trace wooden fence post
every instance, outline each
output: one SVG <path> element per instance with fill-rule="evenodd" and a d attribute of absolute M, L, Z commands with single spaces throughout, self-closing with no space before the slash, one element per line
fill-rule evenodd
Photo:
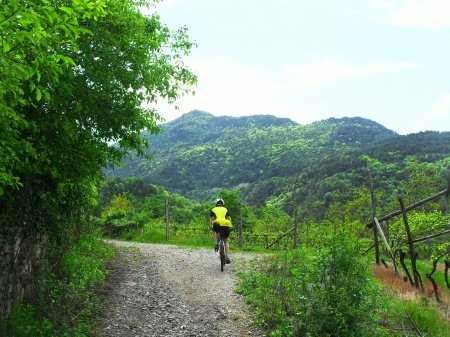
<path fill-rule="evenodd" d="M 298 216 L 298 208 L 296 208 L 295 213 L 294 233 L 293 248 L 294 249 L 298 248 L 297 247 L 298 235 L 298 225 L 299 221 Z"/>
<path fill-rule="evenodd" d="M 207 226 L 203 227 L 202 236 L 202 240 L 206 240 L 205 239 L 208 235 L 209 231 L 208 231 L 210 224 L 209 225 L 210 219 L 209 214 L 207 214 L 206 217 L 206 225 Z"/>
<path fill-rule="evenodd" d="M 450 211 L 449 206 L 450 187 L 450 176 L 448 179 L 447 186 L 447 190 L 445 196 L 445 214 L 449 214 Z"/>
<path fill-rule="evenodd" d="M 390 242 L 390 226 L 389 221 L 388 219 L 385 223 L 385 236 L 388 243 Z M 387 254 L 387 251 L 386 252 Z"/>
<path fill-rule="evenodd" d="M 166 241 L 170 240 L 169 239 L 169 203 L 168 199 L 165 199 L 165 211 L 166 229 Z"/>
<path fill-rule="evenodd" d="M 373 182 L 371 172 L 372 171 L 368 170 L 369 180 L 369 187 L 371 198 L 372 216 L 372 220 L 377 217 L 376 216 L 376 202 L 374 190 L 373 186 Z M 375 253 L 376 263 L 378 266 L 380 263 L 380 253 L 379 249 L 378 232 L 377 234 L 378 229 L 377 226 L 373 226 L 374 240 Z"/>
<path fill-rule="evenodd" d="M 392 252 L 389 244 L 378 221 L 376 217 L 375 216 L 374 221 L 375 223 L 377 228 L 379 231 L 386 248 L 387 251 L 393 262 L 395 272 L 395 276 L 396 274 L 398 276 L 399 274 L 396 261 L 394 256 Z"/>
<path fill-rule="evenodd" d="M 418 273 L 416 265 L 416 255 L 414 249 L 413 239 L 412 238 L 408 221 L 406 211 L 402 198 L 399 198 L 398 201 L 399 201 L 404 223 L 408 241 L 409 254 L 411 261 L 413 275 L 414 279 L 414 283 L 415 287 L 423 291 L 423 289 L 422 285 L 420 281 L 420 276 Z"/>
<path fill-rule="evenodd" d="M 239 248 L 243 248 L 243 225 L 242 208 L 242 204 L 240 204 L 240 214 L 239 231 Z"/>

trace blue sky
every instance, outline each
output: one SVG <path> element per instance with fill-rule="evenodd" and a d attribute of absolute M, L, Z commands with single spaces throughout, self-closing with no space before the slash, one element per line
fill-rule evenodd
<path fill-rule="evenodd" d="M 186 25 L 191 38 L 199 45 L 184 61 L 199 76 L 195 95 L 181 98 L 178 103 L 179 109 L 161 102 L 156 106 L 160 113 L 169 121 L 193 109 L 200 109 L 216 115 L 238 116 L 260 114 L 270 114 L 281 117 L 288 117 L 303 125 L 330 117 L 359 116 L 373 120 L 402 135 L 427 130 L 450 131 L 450 0 L 315 0 L 164 0 L 150 11 L 159 13 L 163 22 L 173 29 Z"/>

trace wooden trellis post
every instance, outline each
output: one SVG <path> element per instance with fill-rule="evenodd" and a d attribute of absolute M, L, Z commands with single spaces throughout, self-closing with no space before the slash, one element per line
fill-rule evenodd
<path fill-rule="evenodd" d="M 208 235 L 209 234 L 210 218 L 209 214 L 207 214 L 205 218 L 206 222 L 205 221 L 206 225 L 206 226 L 203 227 L 202 236 L 202 240 L 206 240 L 205 239 Z"/>
<path fill-rule="evenodd" d="M 170 240 L 169 239 L 169 203 L 168 199 L 165 199 L 165 211 L 166 229 L 166 241 Z"/>
<path fill-rule="evenodd" d="M 239 229 L 239 248 L 243 248 L 243 223 L 242 208 L 242 204 L 240 204 L 240 212 Z"/>
<path fill-rule="evenodd" d="M 293 231 L 294 231 L 295 228 L 292 228 L 290 229 L 286 232 L 281 235 L 275 240 L 273 242 L 266 246 L 266 248 L 270 248 L 272 246 L 276 243 L 278 242 L 284 237 Z"/>
<path fill-rule="evenodd" d="M 393 262 L 394 267 L 395 271 L 395 273 L 398 277 L 399 274 L 396 261 L 394 255 L 391 250 L 390 246 L 385 235 L 384 234 L 382 229 L 376 217 L 375 216 L 374 221 L 375 223 L 377 228 L 379 231 L 386 248 L 387 251 Z"/>
<path fill-rule="evenodd" d="M 369 178 L 369 186 L 371 198 L 372 215 L 372 219 L 376 219 L 376 202 L 374 190 L 373 186 L 373 182 L 371 174 L 371 173 L 370 169 L 368 172 Z M 375 256 L 376 260 L 376 264 L 379 265 L 380 263 L 380 254 L 379 247 L 378 234 L 378 230 L 377 226 L 373 226 L 374 240 Z"/>
<path fill-rule="evenodd" d="M 413 240 L 411 234 L 407 216 L 406 211 L 402 198 L 399 198 L 398 200 L 400 204 L 401 212 L 402 214 L 408 241 L 409 254 L 411 261 L 414 283 L 415 287 L 423 291 L 423 288 L 421 282 L 420 277 L 417 270 L 416 261 L 416 253 L 415 255 Z"/>
<path fill-rule="evenodd" d="M 448 195 L 450 192 L 449 188 L 439 192 L 429 197 L 415 203 L 405 208 L 405 211 L 409 211 L 418 207 L 426 203 L 436 199 L 444 195 Z M 402 212 L 401 210 L 398 210 L 384 216 L 378 218 L 379 223 L 383 222 L 403 213 Z M 368 228 L 372 228 L 375 225 L 373 221 L 373 220 L 365 226 Z"/>
<path fill-rule="evenodd" d="M 450 189 L 450 176 L 447 183 L 447 188 L 445 196 L 445 214 L 448 214 L 450 212 L 449 205 Z"/>

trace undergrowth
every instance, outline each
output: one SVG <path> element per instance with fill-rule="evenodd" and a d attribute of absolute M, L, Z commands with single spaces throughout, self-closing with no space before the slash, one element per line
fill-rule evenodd
<path fill-rule="evenodd" d="M 377 300 L 381 292 L 372 280 L 366 263 L 355 254 L 355 242 L 340 233 L 337 237 L 326 238 L 322 249 L 316 250 L 304 248 L 284 253 L 269 260 L 264 264 L 241 276 L 242 280 L 238 289 L 255 308 L 258 316 L 258 323 L 270 330 L 272 336 L 307 336 L 311 337 L 342 336 L 386 336 L 386 330 L 377 324 L 381 310 L 380 304 Z"/>
<path fill-rule="evenodd" d="M 62 258 L 62 267 L 58 274 L 54 273 L 41 282 L 41 288 L 36 299 L 27 301 L 31 303 L 16 303 L 8 321 L 4 328 L 5 336 L 18 337 L 45 337 L 49 336 L 60 337 L 81 337 L 88 336 L 95 328 L 96 317 L 103 304 L 100 297 L 94 289 L 101 286 L 105 280 L 106 274 L 106 262 L 114 257 L 114 251 L 102 241 L 91 237 L 85 237 L 78 241 Z"/>
<path fill-rule="evenodd" d="M 386 321 L 389 326 L 400 331 L 392 336 L 415 336 L 438 337 L 450 336 L 450 324 L 444 313 L 440 310 L 434 301 L 424 296 L 414 297 L 400 297 L 394 296 L 389 291 L 385 293 L 386 299 L 386 310 L 384 316 Z"/>

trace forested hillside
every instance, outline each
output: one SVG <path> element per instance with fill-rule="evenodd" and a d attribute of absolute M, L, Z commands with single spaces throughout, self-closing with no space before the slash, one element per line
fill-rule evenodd
<path fill-rule="evenodd" d="M 171 122 L 162 125 L 163 133 L 156 135 L 148 136 L 150 147 L 148 154 L 155 159 L 150 161 L 140 158 L 125 162 L 125 169 L 117 170 L 113 173 L 122 176 L 140 176 L 151 182 L 184 194 L 190 194 L 194 190 L 205 190 L 218 187 L 233 187 L 243 184 L 259 182 L 277 177 L 289 177 L 309 167 L 319 159 L 334 154 L 344 153 L 360 146 L 372 143 L 374 140 L 392 137 L 395 133 L 374 122 L 361 118 L 331 119 L 314 123 L 306 126 L 300 125 L 288 119 L 282 119 L 271 116 L 256 116 L 235 118 L 231 117 L 217 117 L 205 112 L 193 111 Z"/>
<path fill-rule="evenodd" d="M 215 188 L 240 188 L 247 203 L 261 205 L 271 200 L 287 208 L 288 203 L 303 204 L 320 201 L 324 209 L 327 204 L 338 197 L 345 199 L 351 195 L 356 187 L 362 186 L 367 180 L 367 168 L 373 160 L 396 166 L 395 173 L 387 178 L 380 176 L 380 184 L 384 179 L 399 180 L 405 178 L 406 158 L 410 161 L 414 158 L 423 162 L 435 162 L 450 156 L 450 133 L 427 132 L 401 136 L 377 123 L 363 118 L 332 118 L 307 125 L 301 125 L 289 120 L 271 116 L 231 117 L 215 117 L 207 112 L 193 111 L 173 121 L 162 125 L 163 133 L 147 137 L 151 146 L 148 153 L 154 159 L 149 161 L 141 158 L 126 161 L 124 169 L 117 169 L 109 174 L 125 177 L 142 177 L 147 181 L 189 197 L 193 197 L 201 201 L 211 197 Z"/>

